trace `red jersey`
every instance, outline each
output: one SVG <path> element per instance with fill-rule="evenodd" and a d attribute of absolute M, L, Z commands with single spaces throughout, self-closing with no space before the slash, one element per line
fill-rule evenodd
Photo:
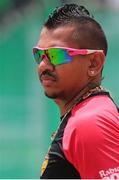
<path fill-rule="evenodd" d="M 87 99 L 78 104 L 71 112 L 71 115 L 64 130 L 63 140 L 62 145 L 64 154 L 67 159 L 76 169 L 79 173 L 83 179 L 119 179 L 119 114 L 117 109 L 114 103 L 109 97 L 105 95 L 99 96 L 94 96 Z"/>

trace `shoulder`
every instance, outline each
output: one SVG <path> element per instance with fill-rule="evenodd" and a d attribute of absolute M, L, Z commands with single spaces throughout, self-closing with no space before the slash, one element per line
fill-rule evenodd
<path fill-rule="evenodd" d="M 113 123 L 115 124 L 119 122 L 118 119 L 118 112 L 116 107 L 112 100 L 107 96 L 105 95 L 99 95 L 101 96 L 97 96 L 91 97 L 85 100 L 81 103 L 79 104 L 74 108 L 73 109 L 71 113 L 71 117 L 69 118 L 68 123 L 66 127 L 67 128 L 69 127 L 67 126 L 72 126 L 72 128 L 79 128 L 81 131 L 82 129 L 83 128 L 88 128 L 88 129 L 94 126 L 96 127 L 97 126 L 101 123 L 107 123 L 109 122 L 113 124 Z"/>
<path fill-rule="evenodd" d="M 78 136 L 84 135 L 83 138 L 86 137 L 89 139 L 89 137 L 94 136 L 101 134 L 101 132 L 107 129 L 113 129 L 113 126 L 118 128 L 119 126 L 119 114 L 115 105 L 111 99 L 108 96 L 104 95 L 100 95 L 102 96 L 97 96 L 91 97 L 87 99 L 81 103 L 76 106 L 72 111 L 66 127 L 64 132 L 64 136 L 69 136 L 69 138 L 71 134 L 75 132 L 75 133 L 78 132 Z M 91 139 L 94 140 L 94 139 L 95 138 Z"/>

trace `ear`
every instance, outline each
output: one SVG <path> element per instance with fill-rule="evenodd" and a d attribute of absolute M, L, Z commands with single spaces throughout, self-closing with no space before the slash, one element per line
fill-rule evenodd
<path fill-rule="evenodd" d="M 105 59 L 105 57 L 104 53 L 100 52 L 95 52 L 97 53 L 91 54 L 89 61 L 90 61 L 89 65 L 90 63 L 88 70 L 88 76 L 90 77 L 94 77 L 101 73 L 101 71 L 102 71 Z"/>

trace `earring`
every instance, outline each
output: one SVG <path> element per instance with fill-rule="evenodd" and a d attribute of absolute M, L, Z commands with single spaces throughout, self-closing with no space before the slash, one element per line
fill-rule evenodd
<path fill-rule="evenodd" d="M 91 74 L 94 75 L 94 71 L 91 71 Z"/>

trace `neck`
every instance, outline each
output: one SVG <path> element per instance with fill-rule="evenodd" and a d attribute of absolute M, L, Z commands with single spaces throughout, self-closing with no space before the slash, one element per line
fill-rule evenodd
<path fill-rule="evenodd" d="M 84 96 L 88 96 L 89 93 L 91 89 L 93 89 L 99 86 L 95 84 L 90 85 L 92 84 L 89 85 L 82 89 L 77 93 L 75 93 L 71 98 L 71 95 L 68 99 L 68 97 L 63 99 L 55 99 L 55 101 L 58 106 L 60 110 L 60 115 L 62 116 L 66 113 L 68 113 L 66 112 L 70 109 L 72 109 L 72 107 L 76 104 L 77 100 Z"/>

